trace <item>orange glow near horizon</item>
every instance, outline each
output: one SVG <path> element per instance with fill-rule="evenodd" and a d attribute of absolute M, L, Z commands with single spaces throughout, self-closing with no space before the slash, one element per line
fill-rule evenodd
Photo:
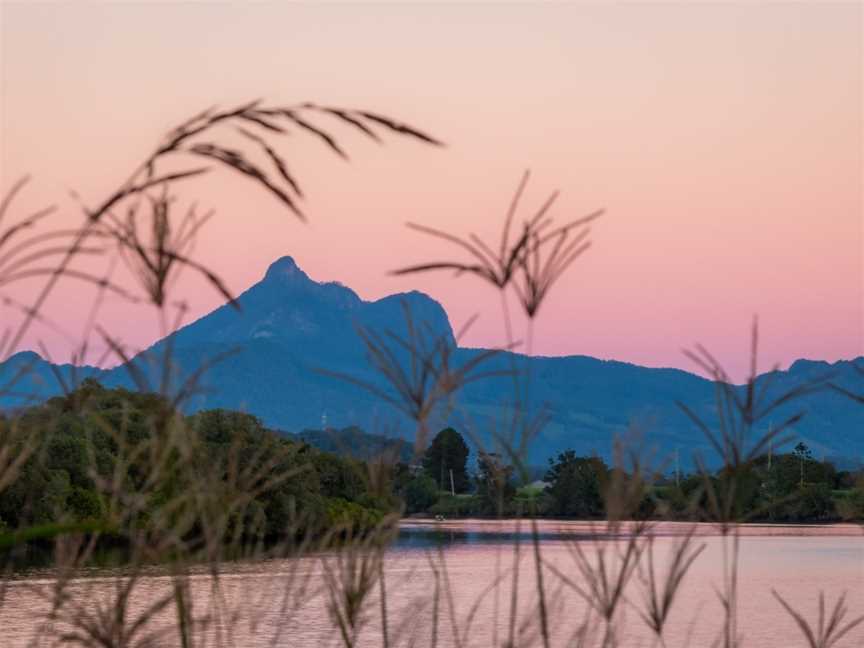
<path fill-rule="evenodd" d="M 593 248 L 570 269 L 540 313 L 532 351 L 548 355 L 583 354 L 653 366 L 692 367 L 679 350 L 697 340 L 728 361 L 735 376 L 745 368 L 752 315 L 759 314 L 765 362 L 788 363 L 800 357 L 832 361 L 864 355 L 864 241 L 862 237 L 862 6 L 855 4 L 751 4 L 420 5 L 172 4 L 0 4 L 0 190 L 27 172 L 35 177 L 19 204 L 21 210 L 58 203 L 57 223 L 77 224 L 82 216 L 70 190 L 92 205 L 124 179 L 167 129 L 214 102 L 224 107 L 261 97 L 271 103 L 308 101 L 375 110 L 417 126 L 447 142 L 443 150 L 392 137 L 382 147 L 349 130 L 338 130 L 352 159 L 347 164 L 299 133 L 286 137 L 280 147 L 305 185 L 310 223 L 304 226 L 260 190 L 222 171 L 182 189 L 184 205 L 195 201 L 218 212 L 197 243 L 196 258 L 218 270 L 236 293 L 260 279 L 270 262 L 287 253 L 315 280 L 340 280 L 367 300 L 417 288 L 443 303 L 455 328 L 480 313 L 464 344 L 490 347 L 504 342 L 498 297 L 476 280 L 440 274 L 392 277 L 389 270 L 451 255 L 448 246 L 404 228 L 407 221 L 494 239 L 523 169 L 533 170 L 520 212 L 526 216 L 557 188 L 562 193 L 553 213 L 560 221 L 604 207 L 607 213 L 593 228 Z M 103 324 L 134 347 L 146 347 L 160 335 L 159 322 L 142 308 L 109 300 L 102 312 Z M 45 309 L 75 339 L 88 317 L 93 290 L 66 282 Z M 219 294 L 189 275 L 178 286 L 194 320 L 221 303 Z M 43 339 L 57 361 L 67 359 L 70 345 L 63 336 L 40 324 L 24 342 L 31 349 Z M 25 301 L 31 286 L 12 291 Z"/>

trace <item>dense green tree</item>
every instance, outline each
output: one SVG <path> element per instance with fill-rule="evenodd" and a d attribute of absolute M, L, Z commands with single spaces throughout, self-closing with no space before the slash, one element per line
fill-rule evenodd
<path fill-rule="evenodd" d="M 797 443 L 793 450 L 793 455 L 799 458 L 806 459 L 812 459 L 812 452 L 806 444 L 802 441 Z"/>
<path fill-rule="evenodd" d="M 469 453 L 469 449 L 462 435 L 452 428 L 448 427 L 440 431 L 435 437 L 424 455 L 423 462 L 424 469 L 429 476 L 435 480 L 440 490 L 450 491 L 451 487 L 450 470 L 453 476 L 453 485 L 455 492 L 460 493 L 468 490 L 470 483 L 467 471 L 467 461 Z"/>
<path fill-rule="evenodd" d="M 428 509 L 438 501 L 438 486 L 434 479 L 425 474 L 420 474 L 409 481 L 406 486 L 404 495 L 405 503 L 405 510 L 408 514 L 426 511 Z"/>
<path fill-rule="evenodd" d="M 320 451 L 302 442 L 296 442 L 280 436 L 264 427 L 260 420 L 246 413 L 218 409 L 201 412 L 190 418 L 190 425 L 203 440 L 211 470 L 221 466 L 226 472 L 234 462 L 253 472 L 272 474 L 290 476 L 256 496 L 255 513 L 268 536 L 273 537 L 326 525 L 338 518 L 340 524 L 353 515 L 358 519 L 372 519 L 361 512 L 367 508 L 386 508 L 388 504 L 370 496 L 365 482 L 362 462 Z M 273 457 L 279 457 L 279 461 L 273 465 Z"/>
<path fill-rule="evenodd" d="M 806 480 L 805 473 L 805 467 L 812 459 L 812 453 L 806 444 L 800 441 L 795 447 L 792 454 L 796 459 L 799 466 L 799 487 L 803 487 Z"/>
<path fill-rule="evenodd" d="M 543 480 L 548 484 L 546 491 L 550 500 L 549 511 L 554 515 L 568 517 L 592 518 L 603 514 L 603 502 L 601 494 L 601 486 L 609 469 L 602 460 L 596 457 L 578 457 L 572 449 L 558 455 L 557 460 L 549 459 L 550 467 Z"/>
<path fill-rule="evenodd" d="M 864 520 L 864 473 L 859 473 L 851 488 L 847 492 L 844 498 L 837 502 L 838 514 L 845 520 Z"/>
<path fill-rule="evenodd" d="M 14 419 L 0 417 L 0 432 L 8 439 L 13 425 L 19 432 L 19 445 L 26 439 L 34 441 L 36 449 L 20 468 L 17 478 L 0 493 L 0 516 L 6 529 L 16 529 L 63 520 L 97 520 L 104 515 L 113 493 L 104 486 L 119 474 L 124 491 L 144 495 L 145 510 L 136 524 L 143 523 L 157 510 L 172 510 L 171 501 L 194 491 L 200 515 L 220 515 L 230 500 L 240 505 L 230 513 L 234 522 L 255 536 L 279 537 L 287 533 L 304 533 L 325 526 L 334 515 L 343 523 L 346 519 L 369 522 L 396 505 L 369 494 L 362 462 L 326 453 L 268 430 L 256 417 L 240 412 L 211 409 L 186 418 L 172 409 L 166 400 L 157 395 L 103 388 L 97 381 L 87 379 L 79 389 L 18 413 Z M 183 441 L 172 454 L 162 456 L 141 445 L 164 437 Z"/>
<path fill-rule="evenodd" d="M 321 489 L 331 497 L 337 497 L 350 501 L 355 501 L 365 493 L 366 487 L 359 467 L 353 460 L 342 458 L 331 454 L 316 451 L 312 455 L 312 466 L 317 476 Z"/>
<path fill-rule="evenodd" d="M 842 488 L 842 479 L 832 463 L 816 461 L 805 444 L 799 443 L 791 453 L 780 454 L 773 457 L 769 466 L 766 458 L 760 458 L 754 468 L 760 479 L 760 497 L 758 502 L 751 506 L 756 519 L 764 519 L 780 521 L 798 521 L 806 519 L 810 514 L 815 519 L 826 519 L 836 514 L 835 506 L 824 498 L 830 498 L 832 489 Z"/>
<path fill-rule="evenodd" d="M 718 471 L 716 475 L 710 480 L 711 487 L 706 486 L 708 499 L 706 503 L 709 520 L 717 521 L 746 521 L 750 519 L 753 513 L 759 509 L 762 490 L 762 478 L 759 472 L 752 463 L 742 463 L 739 465 L 726 467 Z"/>
<path fill-rule="evenodd" d="M 670 483 L 655 491 L 658 496 L 660 510 L 661 514 L 676 519 L 702 519 L 701 511 L 705 511 L 709 504 L 705 488 L 705 476 L 694 473 L 680 476 L 677 482 Z"/>
<path fill-rule="evenodd" d="M 812 452 L 806 444 L 799 442 L 795 447 L 790 455 L 780 455 L 781 464 L 786 470 L 786 482 L 790 481 L 792 465 L 794 464 L 796 486 L 800 487 L 808 483 L 813 484 L 822 483 L 829 484 L 831 488 L 840 488 L 842 479 L 840 474 L 832 463 L 825 461 L 819 461 L 814 458 Z"/>
<path fill-rule="evenodd" d="M 774 502 L 771 511 L 771 518 L 778 521 L 798 522 L 809 521 L 821 521 L 835 518 L 837 513 L 830 489 L 827 484 L 807 484 L 781 500 Z"/>
<path fill-rule="evenodd" d="M 507 510 L 517 491 L 513 482 L 514 467 L 504 462 L 500 454 L 480 452 L 478 456 L 477 491 L 484 512 L 501 515 Z"/>

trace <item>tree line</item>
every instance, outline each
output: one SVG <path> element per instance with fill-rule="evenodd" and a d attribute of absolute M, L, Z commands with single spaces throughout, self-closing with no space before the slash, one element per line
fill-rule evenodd
<path fill-rule="evenodd" d="M 354 527 L 373 526 L 400 504 L 393 496 L 370 488 L 366 463 L 319 450 L 304 442 L 292 440 L 264 427 L 257 417 L 240 412 L 216 409 L 185 416 L 175 410 L 164 397 L 121 389 L 107 389 L 94 380 L 86 379 L 76 391 L 0 419 L 0 434 L 17 439 L 15 451 L 25 457 L 16 480 L 0 492 L 0 537 L 14 530 L 39 528 L 51 524 L 111 519 L 118 489 L 127 494 L 146 493 L 140 523 L 175 500 L 177 508 L 190 506 L 202 481 L 188 471 L 190 465 L 200 470 L 216 493 L 207 493 L 218 507 L 220 498 L 226 504 L 241 490 L 252 494 L 239 510 L 236 528 L 265 539 L 283 538 L 286 533 L 314 533 L 345 524 Z M 153 443 L 153 435 L 183 435 L 184 442 Z M 169 448 L 163 455 L 158 448 Z"/>
<path fill-rule="evenodd" d="M 498 454 L 478 452 L 474 475 L 468 469 L 469 447 L 460 433 L 448 427 L 434 438 L 421 463 L 401 488 L 408 514 L 426 513 L 449 516 L 530 514 L 561 518 L 598 519 L 608 516 L 608 496 L 612 490 L 629 490 L 641 499 L 633 509 L 641 517 L 676 520 L 703 520 L 711 505 L 707 498 L 712 489 L 733 478 L 739 483 L 735 514 L 742 519 L 765 522 L 809 522 L 864 519 L 864 471 L 838 470 L 832 462 L 816 460 L 807 445 L 800 441 L 792 451 L 763 456 L 744 468 L 742 474 L 730 475 L 728 468 L 712 471 L 704 470 L 683 474 L 643 473 L 610 466 L 599 456 L 579 456 L 570 449 L 550 459 L 541 481 L 517 487 L 516 470 Z"/>
<path fill-rule="evenodd" d="M 477 452 L 473 470 L 469 469 L 470 447 L 462 435 L 453 428 L 441 429 L 420 458 L 406 462 L 403 454 L 363 459 L 320 450 L 305 442 L 268 429 L 254 415 L 215 408 L 184 417 L 161 396 L 119 389 L 108 389 L 88 378 L 74 391 L 0 420 L 0 433 L 9 437 L 14 427 L 22 454 L 26 444 L 35 449 L 20 466 L 18 479 L 0 492 L 0 539 L 12 529 L 38 528 L 42 525 L 111 519 L 112 499 L 104 484 L 120 484 L 128 493 L 148 493 L 142 517 L 198 482 L 187 470 L 174 470 L 172 456 L 155 457 L 141 449 L 154 433 L 194 436 L 195 443 L 175 446 L 195 455 L 191 464 L 209 472 L 213 483 L 227 491 L 243 474 L 255 487 L 246 489 L 255 494 L 235 520 L 239 529 L 263 539 L 277 539 L 289 534 L 316 534 L 343 524 L 355 529 L 374 526 L 388 515 L 501 516 L 529 514 L 560 518 L 599 519 L 609 514 L 607 496 L 611 491 L 637 493 L 636 515 L 664 519 L 700 519 L 708 509 L 706 479 L 718 486 L 732 477 L 724 472 L 679 475 L 642 475 L 611 467 L 601 458 L 580 456 L 570 449 L 551 459 L 541 480 L 519 487 L 515 468 L 497 453 Z M 737 516 L 756 521 L 797 522 L 864 518 L 864 474 L 838 470 L 829 462 L 817 461 L 802 442 L 791 452 L 760 458 L 738 476 Z M 274 483 L 267 482 L 270 474 L 289 476 Z M 158 484 L 147 483 L 158 473 Z"/>

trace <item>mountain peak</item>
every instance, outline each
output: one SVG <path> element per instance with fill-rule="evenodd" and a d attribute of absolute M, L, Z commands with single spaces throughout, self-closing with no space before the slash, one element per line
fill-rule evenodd
<path fill-rule="evenodd" d="M 789 367 L 788 372 L 791 373 L 812 373 L 816 371 L 824 371 L 832 368 L 831 364 L 825 361 L 801 358 L 794 361 Z"/>
<path fill-rule="evenodd" d="M 354 306 L 361 301 L 354 291 L 338 282 L 320 282 L 313 279 L 302 270 L 291 256 L 285 255 L 271 263 L 262 281 L 252 289 L 263 289 L 264 293 L 282 299 L 289 293 L 295 297 L 302 295 L 309 297 L 314 295 L 331 303 L 338 303 L 346 307 Z"/>
<path fill-rule="evenodd" d="M 285 282 L 287 281 L 294 282 L 301 280 L 311 281 L 308 275 L 300 269 L 293 257 L 286 255 L 273 262 L 268 268 L 263 281 L 267 282 L 280 281 Z"/>
<path fill-rule="evenodd" d="M 45 360 L 39 354 L 31 350 L 24 350 L 16 353 L 9 357 L 8 360 L 17 363 L 33 363 L 42 362 Z"/>

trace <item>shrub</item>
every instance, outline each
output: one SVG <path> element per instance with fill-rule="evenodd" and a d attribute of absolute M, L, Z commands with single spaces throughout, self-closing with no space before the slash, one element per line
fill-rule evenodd
<path fill-rule="evenodd" d="M 407 483 L 405 490 L 405 507 L 406 513 L 414 513 L 426 511 L 438 501 L 438 488 L 434 479 L 427 475 L 423 474 L 416 477 Z"/>

